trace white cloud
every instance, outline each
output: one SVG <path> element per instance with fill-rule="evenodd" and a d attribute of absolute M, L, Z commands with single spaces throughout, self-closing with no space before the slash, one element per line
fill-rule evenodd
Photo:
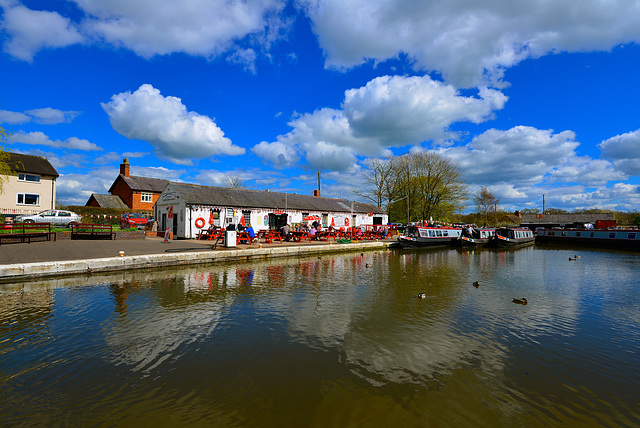
<path fill-rule="evenodd" d="M 9 143 L 18 143 L 32 145 L 41 145 L 71 150 L 94 151 L 99 151 L 103 149 L 85 139 L 80 139 L 76 137 L 71 137 L 63 141 L 59 140 L 52 140 L 45 134 L 41 132 L 32 132 L 26 133 L 22 131 L 18 131 L 9 138 Z"/>
<path fill-rule="evenodd" d="M 246 149 L 233 145 L 211 118 L 193 112 L 189 112 L 178 97 L 163 97 L 159 91 L 149 84 L 145 84 L 133 93 L 128 92 L 113 95 L 110 102 L 100 104 L 109 116 L 113 130 L 128 138 L 147 141 L 154 147 L 156 154 L 178 164 L 191 164 L 191 158 L 203 158 L 219 155 L 239 155 L 244 153 Z"/>
<path fill-rule="evenodd" d="M 41 124 L 52 124 L 67 123 L 72 121 L 79 113 L 74 111 L 63 111 L 47 107 L 48 108 L 35 109 L 26 111 L 27 114 L 33 117 L 35 122 Z"/>
<path fill-rule="evenodd" d="M 616 168 L 625 173 L 631 175 L 640 175 L 640 130 L 635 131 L 616 136 L 602 142 L 598 146 L 602 152 L 603 158 L 612 159 Z"/>
<path fill-rule="evenodd" d="M 292 166 L 299 161 L 299 157 L 296 152 L 296 149 L 287 144 L 278 141 L 271 143 L 264 141 L 251 148 L 251 151 L 266 162 L 270 162 L 275 168 L 283 168 Z"/>
<path fill-rule="evenodd" d="M 6 1 L 0 4 L 4 9 L 4 18 L 0 26 L 10 37 L 4 46 L 4 50 L 11 55 L 25 61 L 31 62 L 35 53 L 44 48 L 59 48 L 81 43 L 85 40 L 70 20 L 54 12 L 30 10 L 21 5 Z"/>
<path fill-rule="evenodd" d="M 550 1 L 540 0 L 526 0 L 515 2 L 479 2 L 472 0 L 451 0 L 446 2 L 434 0 L 407 1 L 385 0 L 299 0 L 312 22 L 312 27 L 326 56 L 328 66 L 341 68 L 359 65 L 369 59 L 381 61 L 405 54 L 414 61 L 416 68 L 440 72 L 446 80 L 460 87 L 483 86 L 488 81 L 496 82 L 501 79 L 504 70 L 528 58 L 536 58 L 551 52 L 578 52 L 610 49 L 621 44 L 640 40 L 640 10 L 635 1 L 565 0 Z"/>
<path fill-rule="evenodd" d="M 23 113 L 7 111 L 5 110 L 0 110 L 0 123 L 4 123 L 13 125 L 18 124 L 28 123 L 31 119 L 29 116 Z"/>
<path fill-rule="evenodd" d="M 238 49 L 227 57 L 227 61 L 231 63 L 241 65 L 245 71 L 247 71 L 252 74 L 256 74 L 256 69 L 255 62 L 257 57 L 256 52 L 252 49 Z"/>
<path fill-rule="evenodd" d="M 467 121 L 478 123 L 490 119 L 494 110 L 501 109 L 507 98 L 499 91 L 484 89 L 479 92 L 480 97 L 463 97 L 451 86 L 434 81 L 427 76 L 419 77 L 384 76 L 373 80 L 363 87 L 346 91 L 342 110 L 324 108 L 297 117 L 288 123 L 294 130 L 279 137 L 275 143 L 262 142 L 251 150 L 257 155 L 277 166 L 289 166 L 298 159 L 285 153 L 301 153 L 312 167 L 318 169 L 333 169 L 343 171 L 354 167 L 358 156 L 390 156 L 390 147 L 400 147 L 409 144 L 420 144 L 431 139 L 441 139 L 448 135 L 448 128 L 452 123 Z"/>
<path fill-rule="evenodd" d="M 23 113 L 0 110 L 0 123 L 19 124 L 27 123 L 33 121 L 37 123 L 51 125 L 49 124 L 69 123 L 80 113 L 73 111 L 64 111 L 47 107 L 48 108 L 35 109 L 29 110 Z"/>
<path fill-rule="evenodd" d="M 382 76 L 372 80 L 363 87 L 346 91 L 345 100 L 342 106 L 351 128 L 356 136 L 364 136 L 375 138 L 385 145 L 415 144 L 426 140 L 446 138 L 446 129 L 454 122 L 465 122 L 480 123 L 492 118 L 494 111 L 503 108 L 507 98 L 501 92 L 484 88 L 479 92 L 480 98 L 460 96 L 454 87 L 433 80 L 428 76 L 418 77 Z"/>

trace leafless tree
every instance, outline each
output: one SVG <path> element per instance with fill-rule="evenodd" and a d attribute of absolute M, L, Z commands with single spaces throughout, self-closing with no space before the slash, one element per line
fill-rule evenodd
<path fill-rule="evenodd" d="M 484 186 L 474 195 L 474 201 L 478 210 L 483 216 L 486 225 L 489 219 L 489 214 L 495 210 L 499 199 L 489 190 Z"/>
<path fill-rule="evenodd" d="M 224 174 L 222 180 L 224 187 L 235 189 L 246 189 L 245 183 L 241 176 L 238 172 L 231 171 Z"/>

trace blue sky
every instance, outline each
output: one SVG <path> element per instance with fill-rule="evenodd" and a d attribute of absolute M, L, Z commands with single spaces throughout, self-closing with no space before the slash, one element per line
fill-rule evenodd
<path fill-rule="evenodd" d="M 459 164 L 472 191 L 486 185 L 499 199 L 504 209 L 542 208 L 542 193 L 547 207 L 568 209 L 603 208 L 626 211 L 640 209 L 640 78 L 640 5 L 635 1 L 576 0 L 501 2 L 406 0 L 243 0 L 138 0 L 130 3 L 115 0 L 33 1 L 0 0 L 0 125 L 14 134 L 7 145 L 11 151 L 46 156 L 58 170 L 58 202 L 83 206 L 92 193 L 107 193 L 125 156 L 131 160 L 132 174 L 207 185 L 221 185 L 224 174 L 237 173 L 251 189 L 312 194 L 321 171 L 323 196 L 354 199 L 353 190 L 361 190 L 369 160 L 431 149 Z"/>

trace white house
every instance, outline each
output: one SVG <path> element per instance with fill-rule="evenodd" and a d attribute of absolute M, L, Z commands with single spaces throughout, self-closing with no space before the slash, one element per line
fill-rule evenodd
<path fill-rule="evenodd" d="M 346 200 L 294 194 L 203 186 L 169 182 L 154 206 L 155 217 L 159 224 L 159 230 L 170 228 L 175 238 L 196 238 L 199 231 L 213 225 L 224 228 L 231 224 L 251 224 L 256 231 L 266 229 L 279 229 L 282 225 L 301 223 L 311 217 L 316 216 L 323 227 L 333 226 L 337 228 L 354 226 L 387 224 L 388 216 L 384 211 L 372 204 L 353 202 Z"/>
<path fill-rule="evenodd" d="M 3 186 L 3 192 L 0 196 L 0 214 L 34 214 L 46 210 L 55 209 L 56 195 L 56 180 L 59 175 L 47 159 L 43 157 L 9 152 L 9 159 L 6 161 L 12 172 L 6 179 Z"/>

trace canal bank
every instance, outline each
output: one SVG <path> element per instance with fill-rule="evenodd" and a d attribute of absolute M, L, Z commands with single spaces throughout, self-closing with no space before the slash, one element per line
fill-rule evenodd
<path fill-rule="evenodd" d="M 63 275 L 69 275 L 172 266 L 203 264 L 218 262 L 286 257 L 300 257 L 311 254 L 385 249 L 396 243 L 394 239 L 378 241 L 360 241 L 343 244 L 333 242 L 275 243 L 271 244 L 245 245 L 229 248 L 218 246 L 215 250 L 210 242 L 194 240 L 179 240 L 167 242 L 160 238 L 150 237 L 143 240 L 119 241 L 86 241 L 34 242 L 30 244 L 12 244 L 0 246 L 0 282 L 5 282 Z"/>

